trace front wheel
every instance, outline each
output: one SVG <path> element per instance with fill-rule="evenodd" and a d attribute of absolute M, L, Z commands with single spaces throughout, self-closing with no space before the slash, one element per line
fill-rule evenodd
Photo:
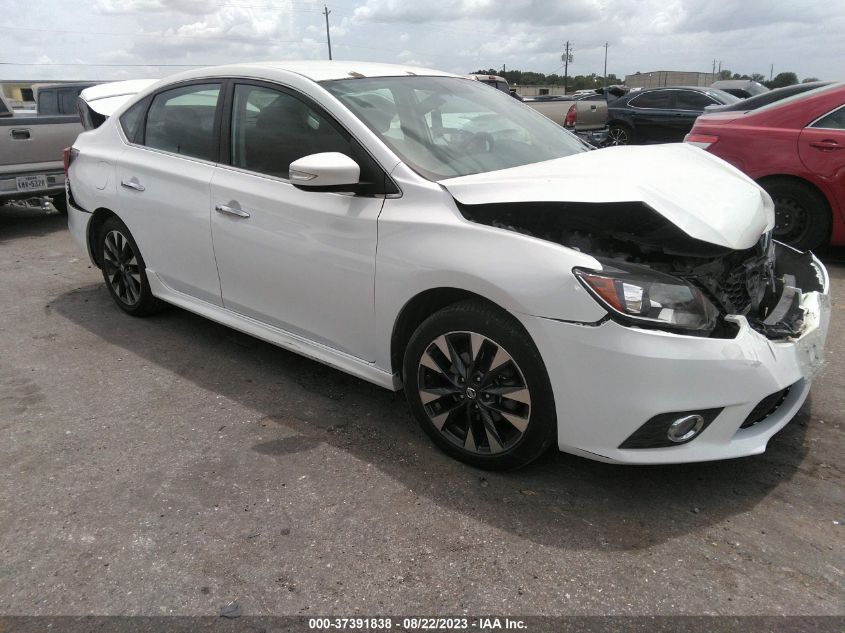
<path fill-rule="evenodd" d="M 110 294 L 120 308 L 133 316 L 144 316 L 158 311 L 164 305 L 151 292 L 145 269 L 145 263 L 129 230 L 121 220 L 114 216 L 105 221 L 99 231 L 98 250 L 101 259 L 103 276 Z"/>
<path fill-rule="evenodd" d="M 508 470 L 526 465 L 545 451 L 556 438 L 556 419 L 553 394 L 544 364 L 533 342 L 518 322 L 505 313 L 481 302 L 465 301 L 445 308 L 425 320 L 413 335 L 405 351 L 404 374 L 405 391 L 413 412 L 423 429 L 442 450 L 454 458 L 476 467 L 494 470 Z"/>

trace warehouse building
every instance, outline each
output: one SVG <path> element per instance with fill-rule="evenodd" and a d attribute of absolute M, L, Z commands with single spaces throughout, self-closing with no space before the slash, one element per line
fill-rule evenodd
<path fill-rule="evenodd" d="M 643 73 L 638 72 L 625 77 L 625 85 L 629 88 L 650 88 L 675 85 L 708 87 L 717 80 L 717 75 L 710 73 L 675 71 L 655 71 Z"/>

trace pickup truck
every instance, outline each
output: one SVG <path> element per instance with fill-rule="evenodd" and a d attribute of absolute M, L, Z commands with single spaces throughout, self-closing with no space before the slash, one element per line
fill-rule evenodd
<path fill-rule="evenodd" d="M 596 92 L 588 94 L 580 94 L 568 96 L 551 96 L 527 97 L 523 100 L 527 105 L 594 145 L 602 145 L 607 137 L 607 102 L 605 94 Z"/>
<path fill-rule="evenodd" d="M 65 178 L 63 160 L 63 150 L 72 144 L 82 129 L 79 116 L 75 109 L 76 97 L 82 88 L 77 85 L 66 88 L 74 94 L 72 99 L 64 95 L 63 87 L 44 86 L 39 104 L 49 102 L 52 114 L 16 115 L 0 93 L 0 179 L 0 204 L 15 202 L 47 209 L 49 200 L 57 211 L 66 212 L 66 203 L 64 186 Z M 68 111 L 66 104 L 73 104 L 72 108 Z"/>

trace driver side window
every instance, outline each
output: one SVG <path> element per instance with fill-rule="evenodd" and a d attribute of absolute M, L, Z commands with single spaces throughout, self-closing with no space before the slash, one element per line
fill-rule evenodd
<path fill-rule="evenodd" d="M 352 147 L 353 141 L 341 132 L 326 118 L 298 98 L 287 93 L 260 86 L 239 84 L 235 86 L 231 131 L 231 164 L 242 169 L 288 179 L 290 163 L 307 155 L 325 152 L 340 152 L 357 160 Z"/>

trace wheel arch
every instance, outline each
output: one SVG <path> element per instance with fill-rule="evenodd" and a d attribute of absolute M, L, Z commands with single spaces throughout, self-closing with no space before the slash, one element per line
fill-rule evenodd
<path fill-rule="evenodd" d="M 464 289 L 453 287 L 437 287 L 421 291 L 406 302 L 395 319 L 390 341 L 390 352 L 391 372 L 401 377 L 405 351 L 412 335 L 423 321 L 436 312 L 451 305 L 468 300 L 476 300 L 489 306 L 505 314 L 510 314 L 505 308 L 481 295 Z"/>
<path fill-rule="evenodd" d="M 816 192 L 824 202 L 831 221 L 831 230 L 828 236 L 828 241 L 831 237 L 831 233 L 836 231 L 836 224 L 834 221 L 834 206 L 830 198 L 824 190 L 810 180 L 793 174 L 781 173 L 776 173 L 756 178 L 755 182 L 765 189 L 765 185 L 769 183 L 782 182 L 790 182 L 803 185 Z"/>
<path fill-rule="evenodd" d="M 87 235 L 87 243 L 90 257 L 98 268 L 102 268 L 102 263 L 101 258 L 95 247 L 98 241 L 100 229 L 107 219 L 111 217 L 118 217 L 116 213 L 109 209 L 101 206 L 94 211 L 88 224 Z"/>

